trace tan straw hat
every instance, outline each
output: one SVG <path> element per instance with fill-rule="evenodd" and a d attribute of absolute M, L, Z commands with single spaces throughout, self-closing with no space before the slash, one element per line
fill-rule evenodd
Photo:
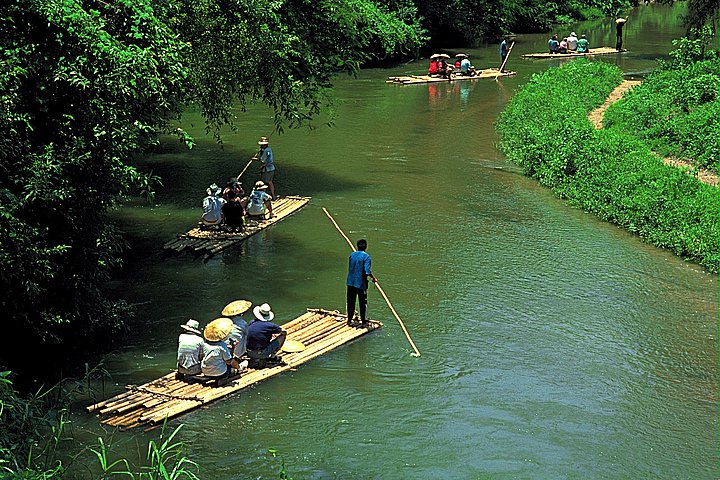
<path fill-rule="evenodd" d="M 204 329 L 204 336 L 207 341 L 221 341 L 226 339 L 230 334 L 234 325 L 231 319 L 222 317 L 210 322 Z"/>
<path fill-rule="evenodd" d="M 268 139 L 265 137 L 261 137 L 260 141 L 258 141 L 258 144 L 261 145 L 268 145 L 269 143 Z"/>
<path fill-rule="evenodd" d="M 259 190 L 266 189 L 267 187 L 267 185 L 262 181 L 257 181 L 255 184 L 254 188 L 255 190 Z"/>
<path fill-rule="evenodd" d="M 288 353 L 294 353 L 299 352 L 305 350 L 306 346 L 302 342 L 295 340 L 285 340 L 281 348 L 282 351 Z"/>
<path fill-rule="evenodd" d="M 237 300 L 232 302 L 225 306 L 221 313 L 224 317 L 230 317 L 242 314 L 249 310 L 252 305 L 252 302 L 245 300 Z"/>
<path fill-rule="evenodd" d="M 271 309 L 270 305 L 266 303 L 256 306 L 253 310 L 254 315 L 257 319 L 265 321 L 272 321 L 274 318 L 274 314 Z"/>

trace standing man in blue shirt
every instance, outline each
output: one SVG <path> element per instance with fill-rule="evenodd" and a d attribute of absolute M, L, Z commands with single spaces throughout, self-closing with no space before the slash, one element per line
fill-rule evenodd
<path fill-rule="evenodd" d="M 274 158 L 272 150 L 269 146 L 269 141 L 266 137 L 262 137 L 258 143 L 260 148 L 260 154 L 255 156 L 252 158 L 258 160 L 262 163 L 261 170 L 261 181 L 268 185 L 270 189 L 270 195 L 275 199 L 275 192 L 273 179 L 276 168 L 274 162 Z"/>
<path fill-rule="evenodd" d="M 504 36 L 502 41 L 500 45 L 500 49 L 499 51 L 501 59 L 501 69 L 503 64 L 505 61 L 506 56 L 507 58 L 509 48 L 507 43 L 508 37 Z"/>
<path fill-rule="evenodd" d="M 368 284 L 367 277 L 371 278 L 374 284 L 377 280 L 371 271 L 371 256 L 365 252 L 367 245 L 367 240 L 361 239 L 356 242 L 357 250 L 349 256 L 349 266 L 347 280 L 347 316 L 348 324 L 352 323 L 355 312 L 355 306 L 356 298 L 359 299 L 359 310 L 362 327 L 368 327 L 367 314 L 367 292 Z"/>

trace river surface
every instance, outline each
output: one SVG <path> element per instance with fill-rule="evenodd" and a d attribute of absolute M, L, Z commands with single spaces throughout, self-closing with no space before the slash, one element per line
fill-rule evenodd
<path fill-rule="evenodd" d="M 258 137 L 272 134 L 272 113 L 256 105 L 238 113 L 237 132 L 225 131 L 223 149 L 204 133 L 202 118 L 190 111 L 183 124 L 198 140 L 192 152 L 169 140 L 143 163 L 164 179 L 154 205 L 132 203 L 118 213 L 133 247 L 125 272 L 111 283 L 114 291 L 137 307 L 131 337 L 115 344 L 103 363 L 114 379 L 105 396 L 165 374 L 174 367 L 178 326 L 192 316 L 204 323 L 216 317 L 227 302 L 241 298 L 271 303 L 280 324 L 313 307 L 343 310 L 348 247 L 320 209 L 326 206 L 352 239 L 367 238 L 374 271 L 423 355 L 414 359 L 404 335 L 376 290 L 369 291 L 369 314 L 386 327 L 289 372 L 171 422 L 185 425 L 179 436 L 205 479 L 279 478 L 280 459 L 271 459 L 267 449 L 274 447 L 295 479 L 718 478 L 718 277 L 566 204 L 506 161 L 496 148 L 495 121 L 515 90 L 535 74 L 561 61 L 523 60 L 520 54 L 545 50 L 548 35 L 519 35 L 507 68 L 519 72 L 513 78 L 404 86 L 384 84 L 387 76 L 425 72 L 427 60 L 337 79 L 335 92 L 340 101 L 334 126 L 283 132 L 270 138 L 278 166 L 277 193 L 313 196 L 310 206 L 212 260 L 161 256 L 161 245 L 196 222 L 207 185 L 238 174 L 255 151 Z M 682 35 L 678 7 L 649 6 L 633 10 L 626 28 L 627 54 L 602 58 L 619 65 L 629 76 L 642 76 L 672 49 L 671 40 Z M 614 45 L 614 25 L 610 19 L 576 25 L 571 29 L 588 35 L 593 46 Z M 119 451 L 132 459 L 155 433 L 129 432 L 114 435 Z M 498 66 L 497 46 L 466 50 L 477 67 Z M 93 416 L 77 414 L 76 425 L 89 439 L 102 430 Z M 243 178 L 246 191 L 259 176 L 254 165 Z"/>

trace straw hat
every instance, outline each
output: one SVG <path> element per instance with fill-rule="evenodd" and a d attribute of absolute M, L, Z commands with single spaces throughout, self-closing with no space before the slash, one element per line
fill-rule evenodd
<path fill-rule="evenodd" d="M 302 342 L 295 340 L 285 340 L 285 341 L 281 348 L 282 351 L 288 353 L 294 353 L 299 352 L 305 350 L 306 346 Z"/>
<path fill-rule="evenodd" d="M 625 18 L 619 18 L 615 21 L 617 24 L 624 23 L 628 20 Z"/>
<path fill-rule="evenodd" d="M 231 319 L 222 317 L 220 317 L 210 322 L 204 329 L 204 336 L 207 341 L 221 341 L 226 339 L 230 334 L 234 325 Z"/>
<path fill-rule="evenodd" d="M 255 184 L 254 189 L 257 190 L 267 189 L 268 188 L 266 184 L 265 183 L 261 181 L 257 181 Z"/>
<path fill-rule="evenodd" d="M 571 32 L 571 36 L 577 36 L 576 33 L 577 32 Z"/>
<path fill-rule="evenodd" d="M 253 309 L 253 313 L 258 320 L 267 321 L 272 321 L 274 318 L 274 314 L 271 309 L 270 305 L 266 303 L 257 306 Z"/>
<path fill-rule="evenodd" d="M 193 319 L 189 319 L 185 324 L 179 326 L 182 328 L 186 331 L 194 333 L 198 335 L 202 335 L 202 333 L 199 328 L 199 323 L 198 321 Z"/>
<path fill-rule="evenodd" d="M 207 194 L 210 195 L 219 195 L 222 191 L 218 185 L 214 183 L 212 184 L 211 184 L 207 190 Z"/>
<path fill-rule="evenodd" d="M 269 143 L 268 139 L 265 137 L 261 137 L 260 141 L 258 141 L 258 145 L 268 145 Z"/>
<path fill-rule="evenodd" d="M 252 302 L 245 300 L 237 300 L 232 302 L 225 306 L 221 313 L 224 317 L 230 317 L 242 314 L 249 310 L 252 305 Z"/>

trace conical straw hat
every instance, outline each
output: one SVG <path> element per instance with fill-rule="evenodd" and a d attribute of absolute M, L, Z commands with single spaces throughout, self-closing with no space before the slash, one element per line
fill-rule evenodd
<path fill-rule="evenodd" d="M 281 348 L 282 352 L 293 353 L 303 351 L 306 347 L 302 342 L 295 340 L 286 340 Z"/>
<path fill-rule="evenodd" d="M 218 341 L 225 340 L 231 332 L 233 327 L 232 319 L 221 317 L 210 322 L 204 329 L 204 336 L 207 341 Z"/>
<path fill-rule="evenodd" d="M 221 313 L 224 317 L 230 317 L 244 313 L 251 308 L 252 302 L 245 300 L 237 300 L 232 302 L 225 306 Z"/>

